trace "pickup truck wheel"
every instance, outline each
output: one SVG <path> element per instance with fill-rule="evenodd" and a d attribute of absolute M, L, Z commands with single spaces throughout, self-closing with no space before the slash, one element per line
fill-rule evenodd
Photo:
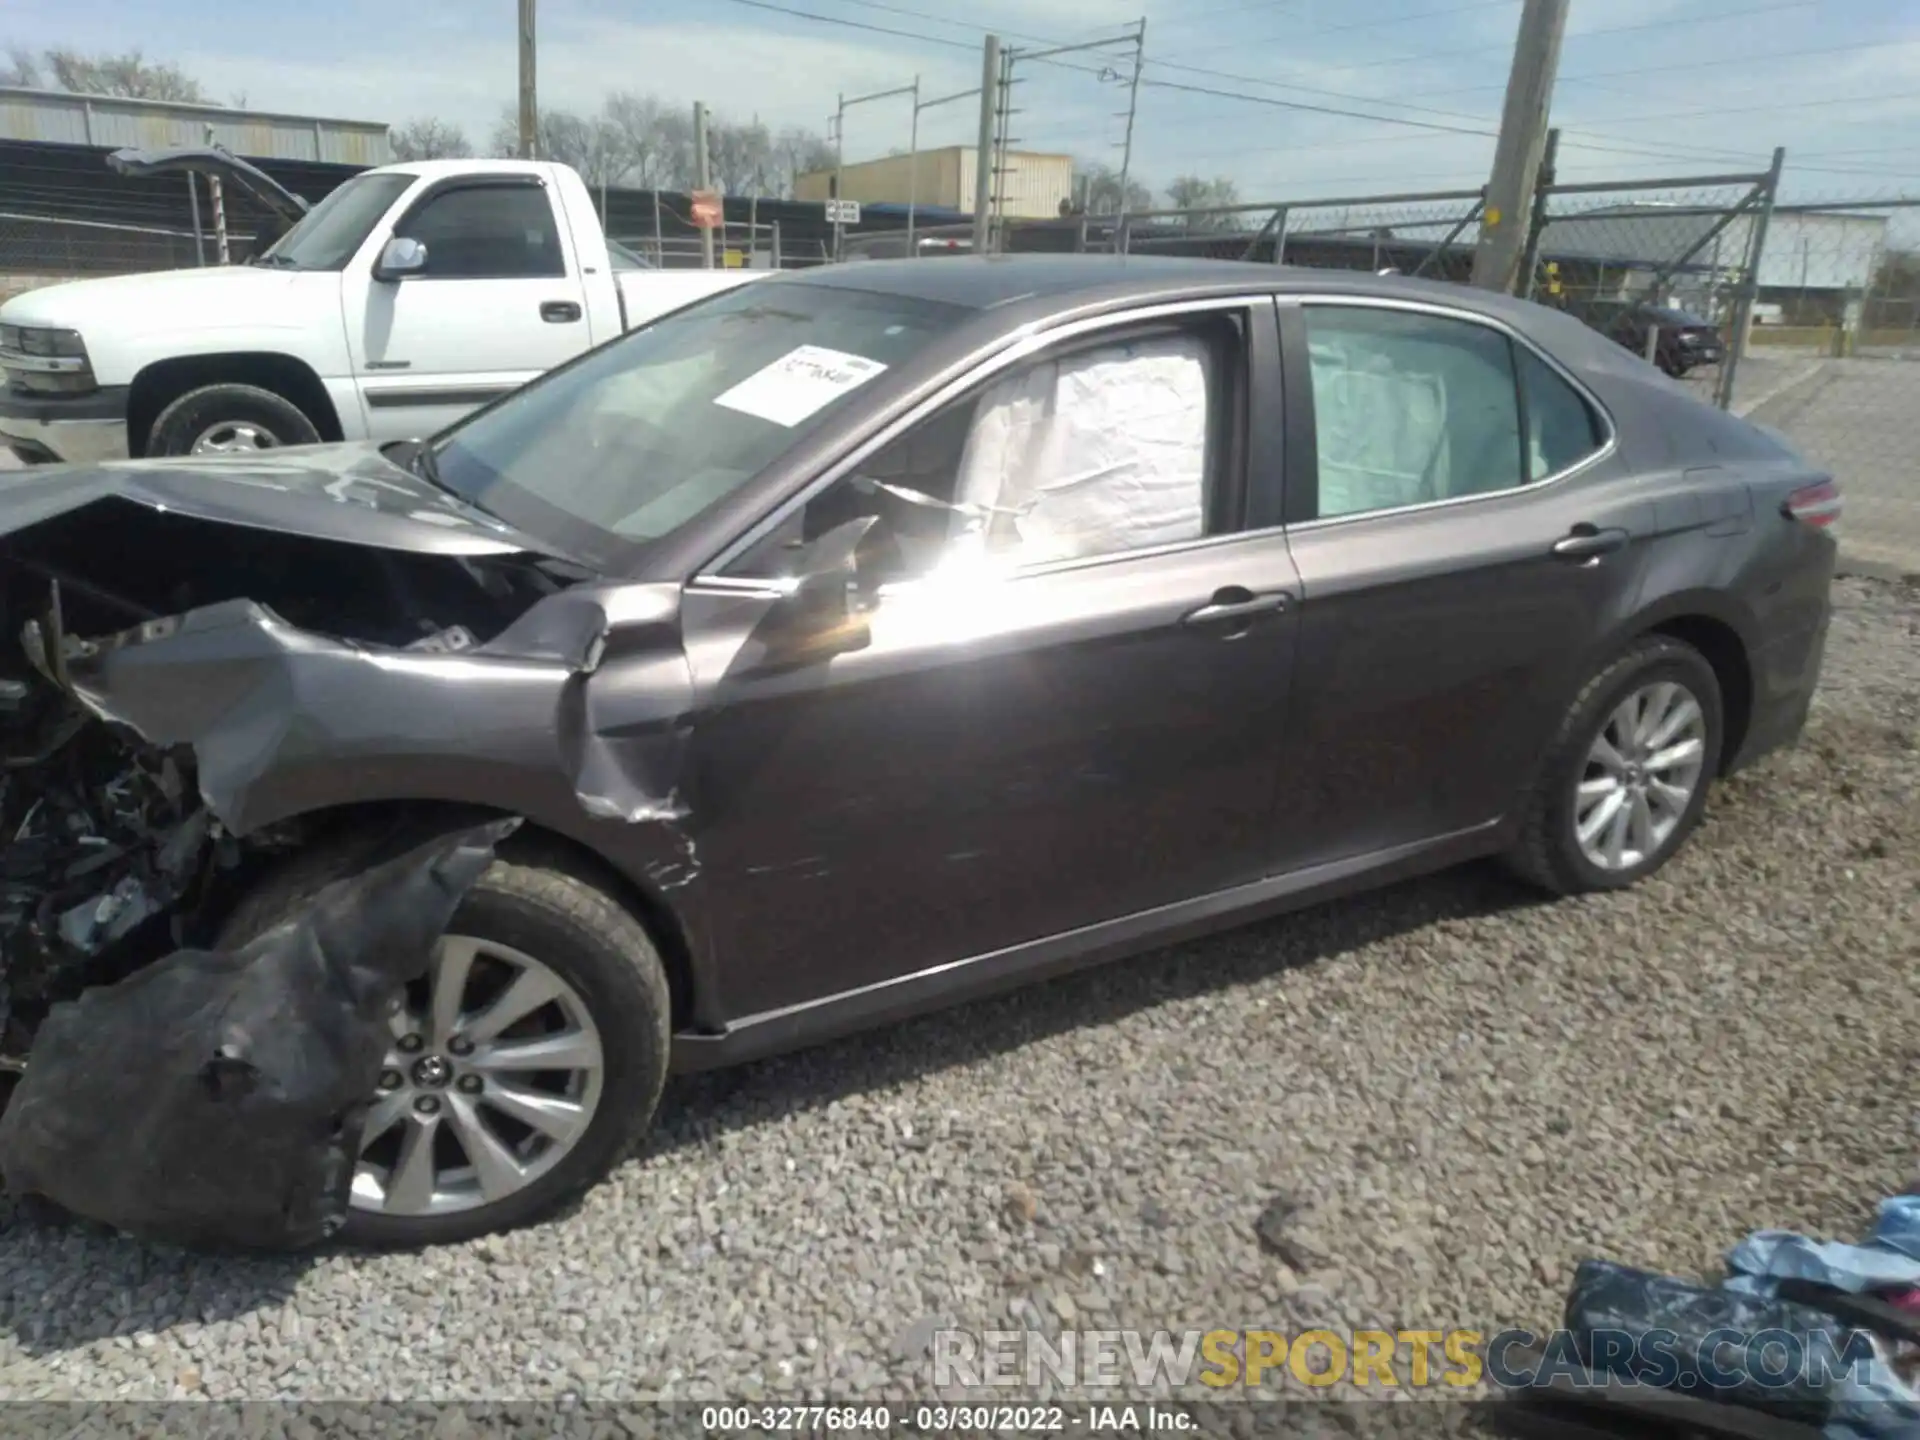
<path fill-rule="evenodd" d="M 297 406 L 272 390 L 236 383 L 220 383 L 191 390 L 164 408 L 152 427 L 144 453 L 150 457 L 245 453 L 291 445 L 316 444 L 322 439 L 315 425 Z"/>
<path fill-rule="evenodd" d="M 427 977 L 411 986 L 392 1022 L 392 1043 L 372 1100 L 343 1240 L 352 1245 L 407 1248 L 462 1241 L 535 1222 L 574 1201 L 631 1151 L 649 1129 L 667 1075 L 671 1006 L 663 964 L 643 924 L 616 900 L 565 869 L 502 860 L 492 865 L 457 911 Z M 235 948 L 292 914 L 326 884 L 358 868 L 364 852 L 352 845 L 309 850 L 244 898 L 221 932 L 222 948 Z"/>

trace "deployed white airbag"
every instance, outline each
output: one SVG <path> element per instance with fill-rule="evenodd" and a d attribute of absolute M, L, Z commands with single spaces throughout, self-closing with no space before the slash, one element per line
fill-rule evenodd
<path fill-rule="evenodd" d="M 1392 354 L 1374 337 L 1335 334 L 1311 340 L 1311 362 L 1319 468 L 1319 514 L 1324 517 L 1401 507 L 1443 497 L 1448 491 L 1447 388 L 1443 376 L 1408 363 L 1420 354 Z"/>
<path fill-rule="evenodd" d="M 1211 351 L 1199 337 L 1173 336 L 1115 345 L 1035 365 L 992 386 L 979 400 L 958 477 L 955 544 L 1016 564 L 1099 555 L 1196 538 L 1204 532 Z"/>

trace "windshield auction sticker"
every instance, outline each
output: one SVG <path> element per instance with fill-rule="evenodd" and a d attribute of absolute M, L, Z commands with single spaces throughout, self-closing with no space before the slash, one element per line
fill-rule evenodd
<path fill-rule="evenodd" d="M 716 397 L 712 403 L 790 428 L 807 419 L 833 401 L 879 375 L 887 368 L 885 364 L 857 355 L 813 345 L 801 345 Z"/>

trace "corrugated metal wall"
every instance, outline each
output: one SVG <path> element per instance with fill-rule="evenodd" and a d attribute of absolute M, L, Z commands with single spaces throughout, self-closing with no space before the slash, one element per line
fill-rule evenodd
<path fill-rule="evenodd" d="M 390 163 L 393 157 L 386 123 L 303 117 L 228 108 L 0 87 L 0 140 L 118 148 L 127 147 L 160 148 L 204 143 L 211 127 L 213 140 L 236 154 L 251 158 L 369 167 Z"/>

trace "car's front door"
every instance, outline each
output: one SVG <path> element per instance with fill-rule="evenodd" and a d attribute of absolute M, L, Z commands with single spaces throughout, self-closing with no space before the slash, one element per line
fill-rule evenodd
<path fill-rule="evenodd" d="M 425 271 L 392 280 L 376 280 L 363 264 L 349 269 L 343 287 L 343 302 L 354 373 L 371 439 L 422 438 L 588 348 L 584 284 L 549 189 L 533 175 L 462 176 L 431 188 L 408 208 L 387 238 L 415 238 L 427 248 Z"/>
<path fill-rule="evenodd" d="M 1629 610 L 1639 582 L 1652 507 L 1625 477 L 1610 476 L 1608 419 L 1563 373 L 1524 342 L 1473 316 L 1425 307 L 1330 301 L 1280 306 L 1295 449 L 1287 473 L 1288 535 L 1303 587 L 1297 680 L 1273 829 L 1281 859 L 1290 867 L 1383 852 L 1473 830 L 1504 815 L 1573 694 L 1596 641 Z"/>
<path fill-rule="evenodd" d="M 1091 329 L 987 379 L 826 486 L 715 574 L 689 585 L 683 613 L 698 699 L 692 738 L 700 875 L 716 896 L 713 924 L 728 996 L 750 996 L 756 1014 L 879 983 L 1180 901 L 1256 877 L 1292 662 L 1296 574 L 1280 532 L 1246 533 L 1241 522 L 1245 475 L 1279 464 L 1276 430 L 1248 394 L 1279 386 L 1270 306 L 1235 302 Z M 862 562 L 886 578 L 867 614 L 867 643 L 823 659 L 780 660 L 779 556 L 863 515 L 878 515 Z"/>

